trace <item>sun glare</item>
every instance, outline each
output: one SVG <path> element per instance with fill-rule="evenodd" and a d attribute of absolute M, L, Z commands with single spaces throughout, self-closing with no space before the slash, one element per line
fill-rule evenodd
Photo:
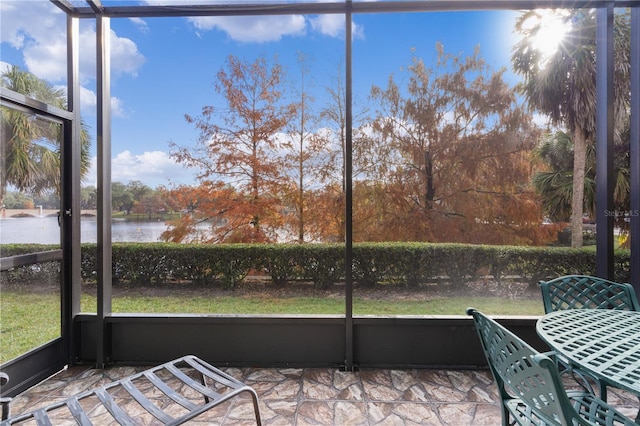
<path fill-rule="evenodd" d="M 570 29 L 563 16 L 559 11 L 545 10 L 539 10 L 536 16 L 536 19 L 529 23 L 535 32 L 532 47 L 539 51 L 543 62 L 550 58 L 558 49 L 562 42 L 565 35 Z"/>

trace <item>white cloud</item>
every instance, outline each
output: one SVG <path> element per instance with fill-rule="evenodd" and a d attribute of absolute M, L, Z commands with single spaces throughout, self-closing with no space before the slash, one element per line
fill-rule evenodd
<path fill-rule="evenodd" d="M 48 1 L 17 1 L 3 0 L 0 4 L 0 11 L 2 15 L 1 36 L 0 41 L 22 50 L 23 58 L 28 71 L 45 80 L 52 82 L 65 82 L 67 70 L 66 21 L 64 13 Z M 136 44 L 130 39 L 118 36 L 112 29 L 110 33 L 111 53 L 111 68 L 114 76 L 128 74 L 135 77 L 146 58 L 139 52 Z M 79 39 L 80 59 L 80 83 L 85 86 L 95 79 L 96 71 L 95 49 L 96 33 L 92 22 L 81 21 Z M 93 91 L 81 86 L 81 111 L 90 113 L 96 109 L 96 95 Z M 113 96 L 111 100 L 112 113 L 113 117 L 123 117 L 128 115 L 121 99 Z M 141 20 L 134 21 L 139 27 L 147 24 Z M 67 86 L 60 86 L 65 92 Z"/>
<path fill-rule="evenodd" d="M 59 9 L 49 2 L 43 1 L 17 1 L 3 0 L 0 4 L 0 15 L 2 15 L 2 25 L 0 25 L 0 41 L 9 43 L 13 47 L 17 49 L 29 48 L 35 44 L 39 44 L 43 40 L 64 38 L 66 30 L 65 19 L 64 13 Z M 58 25 L 61 21 L 62 25 Z"/>
<path fill-rule="evenodd" d="M 143 33 L 148 33 L 149 29 L 148 25 L 144 19 L 133 17 L 135 18 L 129 18 L 130 21 L 134 24 L 135 24 L 138 29 Z"/>
<path fill-rule="evenodd" d="M 300 36 L 306 34 L 308 24 L 311 29 L 321 34 L 332 37 L 339 37 L 344 36 L 345 26 L 344 16 L 340 14 L 326 14 L 306 19 L 303 15 L 249 16 L 209 17 L 193 17 L 188 19 L 198 31 L 209 31 L 215 29 L 225 32 L 233 40 L 244 42 L 265 42 L 278 41 L 286 36 Z M 364 38 L 363 29 L 360 25 L 353 23 L 352 29 L 354 38 Z"/>
<path fill-rule="evenodd" d="M 343 34 L 345 29 L 345 18 L 341 15 L 320 15 L 316 17 L 311 19 L 310 18 L 311 27 L 315 30 L 323 34 L 333 37 L 337 37 Z"/>
<path fill-rule="evenodd" d="M 320 33 L 332 37 L 339 37 L 344 36 L 345 30 L 345 20 L 344 15 L 339 14 L 335 15 L 326 14 L 328 15 L 320 15 L 310 19 L 311 28 Z M 352 32 L 354 38 L 364 38 L 363 27 L 352 22 Z"/>
<path fill-rule="evenodd" d="M 94 91 L 81 86 L 80 91 L 80 109 L 83 115 L 88 116 L 95 116 L 97 112 L 97 96 Z M 113 117 L 124 117 L 128 116 L 124 109 L 123 102 L 120 98 L 112 97 L 111 100 L 111 112 Z M 67 87 L 60 85 L 56 85 L 55 88 L 66 93 Z M 4 65 L 11 66 L 5 63 L 0 63 L 0 71 L 2 71 Z"/>
<path fill-rule="evenodd" d="M 302 15 L 249 16 L 201 17 L 187 18 L 199 31 L 206 31 L 217 29 L 227 33 L 231 39 L 243 42 L 264 42 L 277 41 L 286 36 L 297 36 L 306 34 L 308 24 L 315 32 L 331 37 L 343 37 L 345 30 L 345 19 L 343 14 L 327 14 L 309 18 Z M 363 38 L 364 34 L 362 26 L 352 23 L 353 38 Z M 146 0 L 146 4 L 166 4 L 165 0 Z M 315 0 L 319 2 L 329 2 L 333 0 Z"/>
<path fill-rule="evenodd" d="M 0 73 L 3 73 L 9 70 L 10 69 L 12 65 L 6 62 L 2 61 L 0 61 Z"/>
<path fill-rule="evenodd" d="M 145 152 L 141 154 L 134 154 L 127 150 L 116 155 L 112 160 L 112 181 L 116 181 L 126 183 L 136 180 L 140 181 L 151 187 L 156 187 L 159 185 L 168 185 L 172 183 L 182 183 L 191 184 L 194 182 L 193 171 L 192 171 L 177 163 L 166 152 L 158 151 Z"/>
<path fill-rule="evenodd" d="M 59 38 L 49 40 L 45 43 L 37 43 L 23 49 L 23 55 L 26 66 L 29 71 L 39 77 L 49 81 L 61 81 L 65 79 L 67 70 L 66 61 L 66 43 L 64 39 Z"/>
<path fill-rule="evenodd" d="M 219 17 L 198 17 L 188 18 L 198 30 L 208 30 L 217 29 L 226 32 L 232 39 L 243 42 L 261 42 L 278 41 L 284 36 L 293 36 L 304 35 L 306 28 L 306 22 L 304 17 L 300 15 L 290 15 L 286 16 L 265 16 L 253 17 L 241 16 Z"/>
<path fill-rule="evenodd" d="M 91 115 L 95 115 L 97 104 L 97 96 L 95 92 L 89 89 L 82 87 L 80 93 L 81 111 L 86 112 L 92 112 Z"/>
<path fill-rule="evenodd" d="M 65 14 L 51 3 L 44 1 L 19 1 L 3 0 L 0 4 L 2 19 L 0 34 L 0 41 L 22 50 L 23 58 L 28 70 L 39 77 L 54 82 L 66 80 L 66 21 Z M 128 74 L 134 76 L 145 61 L 144 57 L 138 50 L 136 45 L 132 40 L 119 36 L 111 29 L 111 63 L 113 75 Z M 94 79 L 96 66 L 94 54 L 96 35 L 92 22 L 82 21 L 79 40 L 81 54 L 80 59 L 80 80 L 83 85 Z"/>
<path fill-rule="evenodd" d="M 114 73 L 118 74 L 122 73 L 137 76 L 137 71 L 144 63 L 146 61 L 144 56 L 138 51 L 137 46 L 133 41 L 127 38 L 117 36 L 117 35 L 112 29 L 110 38 L 111 44 L 111 66 Z"/>
<path fill-rule="evenodd" d="M 120 98 L 116 97 L 111 97 L 111 112 L 112 116 L 117 117 L 127 117 L 128 113 L 124 110 L 123 102 Z"/>

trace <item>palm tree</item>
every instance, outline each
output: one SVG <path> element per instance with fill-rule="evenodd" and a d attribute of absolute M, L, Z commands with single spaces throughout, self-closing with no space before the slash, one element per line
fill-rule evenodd
<path fill-rule="evenodd" d="M 536 173 L 532 179 L 532 185 L 542 200 L 543 208 L 546 216 L 554 222 L 569 222 L 571 214 L 571 203 L 573 188 L 573 144 L 570 137 L 566 132 L 559 131 L 545 136 L 541 144 L 534 152 L 547 166 L 549 170 Z"/>
<path fill-rule="evenodd" d="M 60 184 L 60 152 L 62 136 L 61 125 L 37 118 L 34 115 L 6 107 L 1 107 L 0 144 L 0 205 L 9 185 L 22 192 L 28 192 L 36 196 L 52 190 L 59 192 Z M 2 73 L 0 81 L 1 86 L 61 109 L 66 108 L 66 100 L 64 92 L 17 66 L 13 66 Z M 86 176 L 90 166 L 89 150 L 90 142 L 87 126 L 82 122 L 81 143 L 81 176 Z"/>
<path fill-rule="evenodd" d="M 544 213 L 554 222 L 566 222 L 570 219 L 573 187 L 573 143 L 569 134 L 563 131 L 560 131 L 546 135 L 535 151 L 536 155 L 546 164 L 548 170 L 535 173 L 532 179 L 532 185 L 542 200 Z M 615 179 L 613 197 L 615 211 L 621 214 L 615 216 L 615 225 L 623 230 L 628 227 L 623 212 L 628 212 L 630 208 L 630 160 L 629 155 L 630 127 L 628 121 L 621 138 L 614 146 L 614 169 Z M 592 218 L 595 213 L 596 182 L 595 169 L 595 148 L 592 143 L 587 145 L 586 164 L 584 183 L 584 208 Z"/>
<path fill-rule="evenodd" d="M 547 115 L 554 126 L 564 126 L 569 132 L 574 144 L 574 154 L 571 214 L 572 222 L 572 247 L 582 246 L 582 220 L 584 201 L 585 174 L 588 142 L 593 140 L 595 132 L 596 111 L 595 54 L 596 26 L 596 12 L 592 9 L 571 10 L 556 10 L 550 15 L 544 15 L 538 10 L 524 12 L 516 21 L 516 29 L 523 37 L 514 47 L 512 58 L 514 70 L 526 78 L 521 88 L 531 107 Z M 614 29 L 615 70 L 614 75 L 615 118 L 620 120 L 615 129 L 622 129 L 624 118 L 628 113 L 630 87 L 629 69 L 630 11 L 616 13 Z M 547 19 L 560 19 L 567 31 L 554 54 L 547 56 L 536 47 L 537 36 L 543 29 Z"/>

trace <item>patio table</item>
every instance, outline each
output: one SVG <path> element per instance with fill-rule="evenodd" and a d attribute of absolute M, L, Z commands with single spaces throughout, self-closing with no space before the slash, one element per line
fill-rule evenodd
<path fill-rule="evenodd" d="M 578 367 L 589 372 L 604 383 L 615 388 L 624 389 L 640 397 L 640 312 L 603 309 L 572 309 L 552 312 L 545 315 L 537 321 L 536 328 L 538 334 L 550 347 L 568 359 Z"/>

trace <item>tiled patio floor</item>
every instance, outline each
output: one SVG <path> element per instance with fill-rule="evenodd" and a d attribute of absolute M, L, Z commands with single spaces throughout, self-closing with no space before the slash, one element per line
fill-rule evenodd
<path fill-rule="evenodd" d="M 299 369 L 280 369 L 224 368 L 226 372 L 252 386 L 258 392 L 263 423 L 269 425 L 499 425 L 501 421 L 496 389 L 489 371 L 461 370 L 401 370 L 365 369 L 355 372 L 345 372 L 334 369 L 311 368 Z M 100 370 L 77 366 L 66 370 L 17 397 L 12 401 L 12 415 L 19 414 L 135 373 L 145 368 L 137 367 L 116 367 Z M 201 416 L 189 424 L 228 425 L 254 425 L 252 406 L 249 397 L 239 397 Z M 608 400 L 630 416 L 636 416 L 638 401 L 635 397 L 612 391 Z"/>

